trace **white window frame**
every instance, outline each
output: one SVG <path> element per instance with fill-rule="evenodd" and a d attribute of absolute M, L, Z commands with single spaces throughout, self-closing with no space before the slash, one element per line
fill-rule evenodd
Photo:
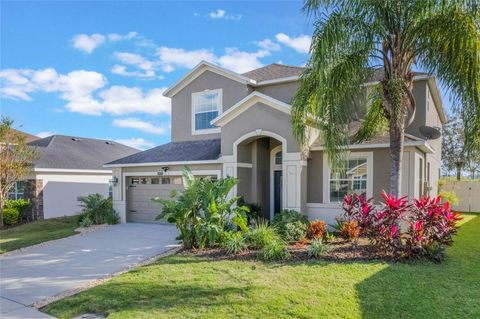
<path fill-rule="evenodd" d="M 347 155 L 346 159 L 367 159 L 367 188 L 366 192 L 367 198 L 373 197 L 373 176 L 374 172 L 373 163 L 373 152 L 351 152 Z M 330 202 L 330 185 L 331 165 L 329 164 L 328 157 L 325 152 L 323 155 L 323 203 L 338 203 L 336 202 Z"/>
<path fill-rule="evenodd" d="M 195 97 L 206 93 L 217 93 L 219 94 L 220 104 L 218 112 L 218 116 L 222 115 L 223 109 L 223 91 L 220 87 L 220 89 L 214 89 L 210 90 L 208 89 L 200 92 L 196 92 L 192 93 L 191 98 L 191 121 L 192 135 L 198 135 L 211 134 L 220 133 L 221 129 L 220 127 L 211 128 L 207 129 L 201 129 L 197 130 L 195 126 L 195 113 L 196 115 L 194 104 Z"/>
<path fill-rule="evenodd" d="M 13 188 L 12 186 L 13 191 L 9 191 L 7 195 L 7 199 L 11 198 L 10 197 L 10 195 L 14 194 L 15 198 L 13 199 L 17 200 L 21 198 L 25 198 L 25 191 L 21 192 L 19 192 L 18 185 L 18 183 L 24 183 L 24 184 L 26 188 L 26 182 L 24 181 L 16 181 L 14 184 Z"/>

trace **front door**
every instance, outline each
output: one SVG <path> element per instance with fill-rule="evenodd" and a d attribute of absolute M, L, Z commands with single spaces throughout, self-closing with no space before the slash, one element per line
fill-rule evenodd
<path fill-rule="evenodd" d="M 274 214 L 280 213 L 282 205 L 282 172 L 281 170 L 277 170 L 275 171 L 274 172 Z"/>

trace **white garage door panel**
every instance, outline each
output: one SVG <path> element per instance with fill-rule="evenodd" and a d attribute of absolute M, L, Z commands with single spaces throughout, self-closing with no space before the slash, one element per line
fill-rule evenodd
<path fill-rule="evenodd" d="M 151 200 L 153 198 L 157 197 L 166 198 L 170 198 L 172 191 L 181 191 L 184 187 L 180 184 L 173 184 L 174 178 L 167 178 L 172 184 L 152 184 L 152 178 L 160 181 L 161 182 L 162 178 L 150 177 L 132 177 L 128 179 L 127 200 L 127 222 L 146 222 L 150 223 L 155 222 L 165 222 L 163 221 L 155 221 L 156 216 L 160 214 L 162 205 Z"/>

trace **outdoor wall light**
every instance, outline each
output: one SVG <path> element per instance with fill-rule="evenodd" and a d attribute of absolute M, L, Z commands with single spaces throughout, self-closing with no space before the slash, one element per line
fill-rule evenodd
<path fill-rule="evenodd" d="M 118 183 L 118 178 L 116 176 L 112 176 L 114 177 L 108 181 L 114 186 L 116 186 Z"/>

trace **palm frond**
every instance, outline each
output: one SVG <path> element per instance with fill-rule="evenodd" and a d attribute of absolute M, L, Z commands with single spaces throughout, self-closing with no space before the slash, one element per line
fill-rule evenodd
<path fill-rule="evenodd" d="M 355 99 L 359 92 L 359 88 L 371 74 L 371 70 L 368 65 L 371 52 L 374 46 L 374 38 L 370 31 L 370 25 L 366 23 L 355 15 L 350 16 L 343 12 L 335 11 L 327 18 L 323 18 L 318 21 L 312 41 L 312 55 L 301 78 L 300 87 L 293 100 L 292 119 L 294 135 L 299 142 L 304 145 L 308 139 L 306 135 L 308 124 L 313 123 L 319 129 L 325 142 L 325 149 L 331 162 L 335 166 L 341 158 L 346 147 L 349 143 L 349 130 L 348 125 L 357 115 L 355 108 Z"/>
<path fill-rule="evenodd" d="M 370 105 L 362 121 L 359 130 L 355 134 L 353 138 L 353 142 L 358 143 L 364 142 L 380 134 L 388 131 L 389 122 L 384 112 L 383 103 L 380 91 L 381 89 L 380 85 L 376 85 L 373 89 L 368 98 Z"/>
<path fill-rule="evenodd" d="M 460 105 L 459 109 L 465 126 L 465 145 L 468 153 L 480 149 L 480 16 L 478 11 L 468 11 L 456 4 L 446 8 L 439 9 L 424 17 L 414 30 L 418 40 L 416 52 L 417 61 L 430 72 L 436 74 L 445 85 L 453 91 L 453 99 Z"/>

